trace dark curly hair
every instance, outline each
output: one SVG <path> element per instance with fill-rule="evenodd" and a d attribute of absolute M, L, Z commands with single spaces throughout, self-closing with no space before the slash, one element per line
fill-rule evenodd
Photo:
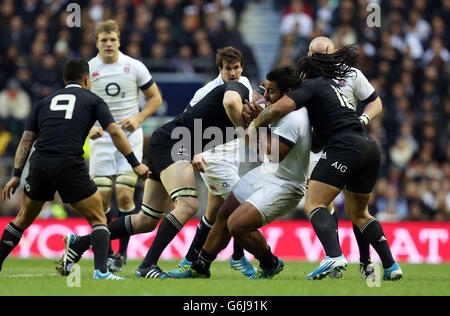
<path fill-rule="evenodd" d="M 315 53 L 310 56 L 302 57 L 297 63 L 296 75 L 302 79 L 322 77 L 328 79 L 344 79 L 355 71 L 351 68 L 356 65 L 358 54 L 358 48 L 353 45 L 347 45 L 336 52 L 331 54 Z"/>

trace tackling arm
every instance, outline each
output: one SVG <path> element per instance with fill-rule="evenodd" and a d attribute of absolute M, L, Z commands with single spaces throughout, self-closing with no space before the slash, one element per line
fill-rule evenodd
<path fill-rule="evenodd" d="M 382 104 L 380 97 L 377 97 L 375 100 L 367 104 L 362 115 L 361 115 L 360 119 L 364 125 L 367 125 L 373 120 L 381 114 L 383 109 Z"/>

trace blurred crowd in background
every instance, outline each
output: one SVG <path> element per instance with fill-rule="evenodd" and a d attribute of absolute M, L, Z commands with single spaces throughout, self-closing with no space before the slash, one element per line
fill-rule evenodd
<path fill-rule="evenodd" d="M 384 111 L 382 116 L 370 123 L 370 132 L 382 148 L 382 164 L 379 177 L 370 206 L 370 212 L 383 221 L 418 220 L 450 221 L 450 59 L 449 42 L 450 0 L 394 0 L 388 1 L 338 0 L 272 0 L 271 10 L 278 12 L 281 17 L 279 28 L 281 42 L 276 59 L 264 61 L 273 65 L 295 65 L 298 58 L 306 54 L 310 40 L 321 35 L 331 37 L 337 48 L 354 43 L 360 47 L 360 62 L 358 66 L 374 86 L 383 101 Z M 94 32 L 96 22 L 112 18 L 117 21 L 121 30 L 121 51 L 144 62 L 152 73 L 200 73 L 216 77 L 215 53 L 218 48 L 231 45 L 240 49 L 244 54 L 245 74 L 255 86 L 263 78 L 251 47 L 243 39 L 239 28 L 243 13 L 250 2 L 266 2 L 271 0 L 108 0 L 75 1 L 82 7 L 81 28 L 67 28 L 67 6 L 71 1 L 57 0 L 2 0 L 0 6 L 0 175 L 2 186 L 11 174 L 13 158 L 27 118 L 34 104 L 42 97 L 63 86 L 61 75 L 62 66 L 68 58 L 81 57 L 88 60 L 97 54 Z M 20 204 L 20 198 L 7 203 L 0 203 L 0 215 L 14 215 Z M 335 202 L 339 217 L 345 218 L 343 202 L 341 197 Z M 303 218 L 300 209 L 293 217 Z M 382 16 L 370 15 L 379 11 Z"/>

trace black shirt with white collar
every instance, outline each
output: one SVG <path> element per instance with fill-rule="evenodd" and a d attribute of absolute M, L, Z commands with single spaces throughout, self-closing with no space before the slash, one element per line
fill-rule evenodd
<path fill-rule="evenodd" d="M 100 97 L 76 84 L 71 84 L 62 89 L 58 90 L 41 100 L 34 108 L 25 130 L 37 133 L 38 137 L 35 146 L 37 152 L 50 155 L 61 156 L 83 156 L 83 146 L 90 130 L 98 119 L 104 130 L 114 120 L 107 105 Z"/>

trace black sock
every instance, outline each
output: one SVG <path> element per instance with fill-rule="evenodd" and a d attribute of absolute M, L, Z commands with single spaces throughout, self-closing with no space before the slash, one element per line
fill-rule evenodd
<path fill-rule="evenodd" d="M 366 266 L 369 262 L 370 258 L 370 244 L 361 232 L 359 228 L 354 224 L 353 225 L 353 229 L 356 240 L 359 248 L 360 256 L 360 263 L 366 264 Z"/>
<path fill-rule="evenodd" d="M 127 253 L 128 243 L 129 245 L 130 235 L 122 237 L 120 239 L 119 254 L 122 256 L 126 257 Z M 119 209 L 118 219 L 119 218 L 123 218 L 130 215 L 134 213 L 135 209 L 130 212 L 123 212 Z"/>
<path fill-rule="evenodd" d="M 360 229 L 363 235 L 369 242 L 377 252 L 382 262 L 384 269 L 390 268 L 395 262 L 392 256 L 386 237 L 384 236 L 384 232 L 380 223 L 376 219 L 372 218 L 362 225 Z"/>
<path fill-rule="evenodd" d="M 194 261 L 191 267 L 191 268 L 200 273 L 205 274 L 210 268 L 211 264 L 216 258 L 216 256 L 210 255 L 205 249 L 201 249 L 200 253 L 198 257 L 195 262 Z"/>
<path fill-rule="evenodd" d="M 179 223 L 175 216 L 173 214 L 169 213 L 162 221 L 159 227 L 156 235 L 151 246 L 139 268 L 148 268 L 152 266 L 152 265 L 156 265 L 161 254 L 167 246 L 173 239 L 183 227 L 183 225 Z"/>
<path fill-rule="evenodd" d="M 232 259 L 236 261 L 241 259 L 244 255 L 244 250 L 242 246 L 234 239 L 233 246 L 233 252 Z"/>
<path fill-rule="evenodd" d="M 0 272 L 4 261 L 6 258 L 17 245 L 22 237 L 23 233 L 23 230 L 22 230 L 16 226 L 11 222 L 6 226 L 1 239 L 0 242 Z"/>
<path fill-rule="evenodd" d="M 332 215 L 335 221 L 336 225 L 337 228 L 338 226 L 338 218 L 336 210 L 334 208 Z"/>
<path fill-rule="evenodd" d="M 112 240 L 120 238 L 124 236 L 130 236 L 134 234 L 131 223 L 131 215 L 124 217 L 118 218 L 117 220 L 113 221 L 108 225 L 108 229 L 110 233 L 109 239 Z M 81 255 L 91 247 L 91 237 L 92 236 L 88 235 L 78 237 L 77 241 L 71 246 L 72 249 Z"/>
<path fill-rule="evenodd" d="M 255 258 L 259 260 L 260 264 L 260 267 L 264 270 L 269 270 L 275 268 L 278 262 L 278 260 L 276 256 L 275 257 L 271 251 L 270 246 L 269 249 L 267 252 L 260 256 L 256 257 Z"/>
<path fill-rule="evenodd" d="M 106 264 L 108 253 L 108 246 L 110 243 L 110 234 L 107 227 L 103 225 L 98 225 L 93 227 L 91 234 L 91 239 L 92 249 L 94 253 L 94 263 L 95 269 L 100 271 L 102 273 L 107 273 L 107 264 Z"/>
<path fill-rule="evenodd" d="M 107 221 L 108 226 L 112 221 L 112 212 L 110 207 L 106 210 L 105 214 Z M 108 256 L 113 256 L 114 254 L 114 252 L 112 248 L 111 243 L 110 244 L 108 250 Z"/>
<path fill-rule="evenodd" d="M 341 256 L 342 254 L 339 243 L 336 223 L 333 217 L 330 213 L 328 209 L 324 207 L 320 207 L 311 212 L 310 217 L 311 222 L 315 232 L 322 244 L 324 248 L 326 255 L 332 258 Z"/>
<path fill-rule="evenodd" d="M 188 261 L 193 262 L 196 260 L 202 248 L 206 241 L 208 235 L 213 225 L 213 224 L 209 222 L 205 216 L 203 216 L 198 225 L 197 228 L 195 236 L 188 251 L 188 252 L 185 257 Z"/>

